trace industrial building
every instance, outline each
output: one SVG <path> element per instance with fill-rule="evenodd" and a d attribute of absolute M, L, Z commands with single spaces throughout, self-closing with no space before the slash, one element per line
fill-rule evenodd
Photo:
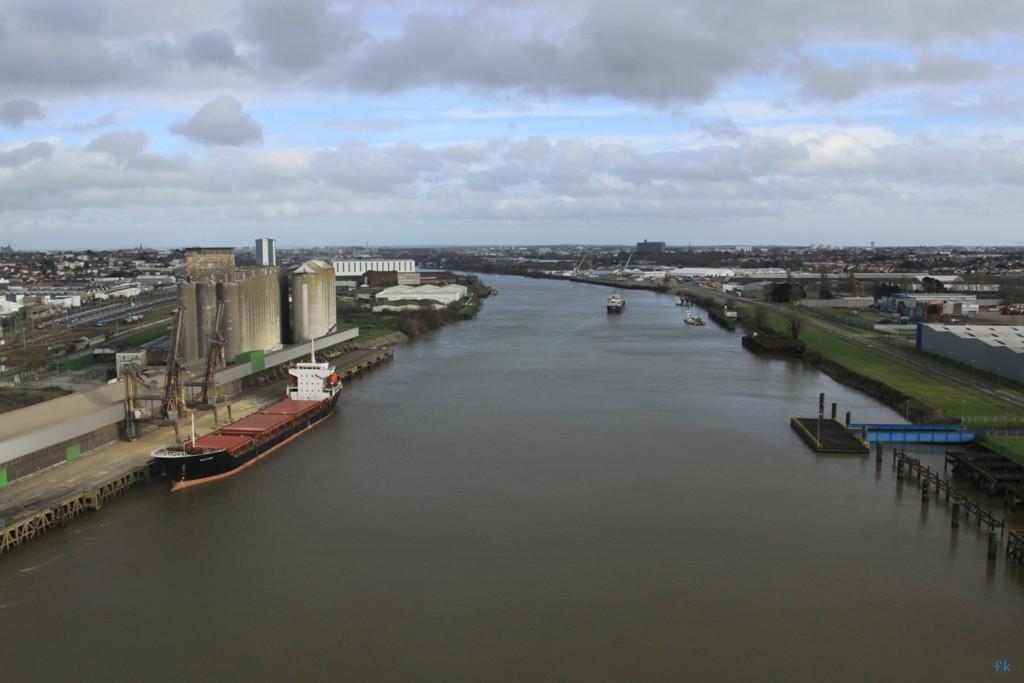
<path fill-rule="evenodd" d="M 636 252 L 637 256 L 656 256 L 662 254 L 664 251 L 666 246 L 665 242 L 657 241 L 650 242 L 646 240 L 642 242 L 636 242 Z"/>
<path fill-rule="evenodd" d="M 450 284 L 445 286 L 423 285 L 417 287 L 401 285 L 384 289 L 375 295 L 375 299 L 379 301 L 430 301 L 442 305 L 448 305 L 463 299 L 469 294 L 466 285 Z"/>
<path fill-rule="evenodd" d="M 258 238 L 255 242 L 255 251 L 257 264 L 263 266 L 277 266 L 276 240 L 271 238 Z"/>
<path fill-rule="evenodd" d="M 291 336 L 294 343 L 306 341 L 321 337 L 335 330 L 337 326 L 337 307 L 334 270 L 331 264 L 321 260 L 308 260 L 293 270 L 290 276 L 291 306 Z"/>
<path fill-rule="evenodd" d="M 269 351 L 281 348 L 285 334 L 286 288 L 277 267 L 235 268 L 234 249 L 186 249 L 186 281 L 179 284 L 179 305 L 184 317 L 181 344 L 181 356 L 186 363 L 206 356 L 209 336 L 213 333 L 219 304 L 224 304 L 221 331 L 225 339 L 225 354 L 229 360 L 249 351 Z"/>
<path fill-rule="evenodd" d="M 52 465 L 76 459 L 99 447 L 117 440 L 122 432 L 125 415 L 125 383 L 104 385 L 89 391 L 72 394 L 5 413 L 0 416 L 0 487 L 23 476 Z M 270 368 L 289 363 L 309 355 L 309 345 L 303 342 L 269 354 L 254 354 L 251 358 L 218 371 L 215 382 L 224 387 L 239 386 L 253 375 Z M 327 348 L 355 339 L 359 333 L 358 328 L 351 328 L 318 340 L 318 348 Z M 155 391 L 162 390 L 162 378 L 155 378 Z"/>
<path fill-rule="evenodd" d="M 416 265 L 414 259 L 353 259 L 347 260 L 334 261 L 333 266 L 336 279 L 346 279 L 360 277 L 368 271 L 391 271 L 399 273 L 412 273 L 416 271 Z"/>
<path fill-rule="evenodd" d="M 911 295 L 903 293 L 897 293 L 883 298 L 879 302 L 879 309 L 886 312 L 897 314 L 915 321 L 930 317 L 946 315 L 950 316 L 973 317 L 979 313 L 979 303 L 976 295 L 946 294 Z"/>
<path fill-rule="evenodd" d="M 1024 326 L 996 326 L 928 324 L 917 325 L 917 349 L 949 359 L 976 369 L 1019 382 L 1024 383 Z"/>

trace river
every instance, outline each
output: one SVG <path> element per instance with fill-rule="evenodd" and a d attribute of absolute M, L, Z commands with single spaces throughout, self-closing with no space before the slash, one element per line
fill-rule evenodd
<path fill-rule="evenodd" d="M 1021 577 L 985 559 L 985 538 L 969 523 L 952 533 L 944 502 L 922 508 L 916 485 L 898 492 L 888 453 L 880 472 L 872 458 L 815 455 L 790 431 L 789 416 L 815 414 L 819 391 L 861 421 L 900 421 L 891 410 L 797 362 L 759 358 L 741 349 L 737 332 L 687 326 L 670 296 L 626 291 L 627 309 L 620 317 L 604 313 L 605 287 L 487 275 L 500 294 L 486 302 L 477 320 L 458 323 L 399 348 L 394 362 L 347 384 L 336 416 L 257 466 L 229 480 L 172 495 L 160 484 L 140 488 L 0 559 L 0 631 L 2 680 L 344 680 L 348 681 L 981 680 L 1001 658 L 1021 667 L 1019 630 L 1024 620 Z M 941 467 L 941 452 L 923 454 Z"/>

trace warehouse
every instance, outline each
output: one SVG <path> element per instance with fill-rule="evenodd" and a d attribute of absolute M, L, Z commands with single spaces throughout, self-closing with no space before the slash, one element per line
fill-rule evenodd
<path fill-rule="evenodd" d="M 444 306 L 458 301 L 466 297 L 468 292 L 467 287 L 463 285 L 451 284 L 446 286 L 422 285 L 417 287 L 401 285 L 385 289 L 377 293 L 375 299 L 379 301 L 431 301 Z"/>
<path fill-rule="evenodd" d="M 361 276 L 368 271 L 393 271 L 399 273 L 413 273 L 416 269 L 415 261 L 411 259 L 354 259 L 350 260 L 333 261 L 333 268 L 337 279 L 348 279 Z"/>
<path fill-rule="evenodd" d="M 1024 382 L 1024 326 L 1002 326 L 919 324 L 917 330 L 917 349 L 946 358 L 971 367 L 1019 382 Z"/>

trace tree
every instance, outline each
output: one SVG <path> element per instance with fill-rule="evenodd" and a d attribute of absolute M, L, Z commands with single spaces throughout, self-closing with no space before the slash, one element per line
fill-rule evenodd
<path fill-rule="evenodd" d="M 945 291 L 945 287 L 943 283 L 937 279 L 932 277 L 927 276 L 922 279 L 922 284 L 923 288 L 926 293 L 940 293 Z"/>
<path fill-rule="evenodd" d="M 801 317 L 796 315 L 790 315 L 788 318 L 788 323 L 790 338 L 794 340 L 799 340 L 800 333 L 802 329 L 802 325 L 803 321 Z"/>
<path fill-rule="evenodd" d="M 798 284 L 792 281 L 777 284 L 772 287 L 769 293 L 769 298 L 772 302 L 779 303 L 795 303 L 805 297 L 805 293 L 802 287 Z"/>
<path fill-rule="evenodd" d="M 894 283 L 888 282 L 884 282 L 877 285 L 873 293 L 873 297 L 876 301 L 894 294 L 902 293 L 902 290 L 900 286 Z"/>

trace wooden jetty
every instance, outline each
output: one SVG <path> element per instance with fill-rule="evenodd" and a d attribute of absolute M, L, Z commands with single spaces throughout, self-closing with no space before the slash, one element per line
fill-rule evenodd
<path fill-rule="evenodd" d="M 1024 486 L 1024 467 L 992 452 L 947 451 L 945 455 L 945 466 L 952 465 L 954 475 L 965 478 L 994 495 L 1003 494 L 1007 497 L 1011 496 L 1015 499 Z"/>
<path fill-rule="evenodd" d="M 1019 564 L 1024 564 L 1024 530 L 1009 530 L 1007 534 L 1007 541 L 1006 556 L 1007 560 Z"/>
<path fill-rule="evenodd" d="M 151 480 L 151 465 L 148 463 L 120 473 L 96 487 L 77 491 L 71 494 L 37 504 L 31 511 L 0 529 L 0 554 L 12 549 L 40 535 L 53 528 L 65 526 L 69 520 L 88 510 L 99 510 L 106 501 L 128 490 L 137 484 Z"/>
<path fill-rule="evenodd" d="M 961 489 L 954 486 L 929 467 L 922 465 L 920 459 L 908 456 L 900 449 L 893 449 L 893 467 L 896 471 L 897 484 L 901 486 L 906 478 L 914 479 L 920 487 L 922 505 L 928 505 L 930 492 L 933 487 L 937 502 L 943 492 L 948 506 L 951 502 L 951 527 L 956 530 L 960 525 L 960 513 L 963 512 L 965 521 L 969 521 L 973 513 L 979 531 L 985 525 L 988 535 L 988 560 L 995 560 L 1006 529 L 1005 520 L 996 518 L 991 511 L 974 501 Z M 1024 557 L 1024 539 L 1014 532 L 1010 532 L 1007 549 L 1007 557 Z"/>

